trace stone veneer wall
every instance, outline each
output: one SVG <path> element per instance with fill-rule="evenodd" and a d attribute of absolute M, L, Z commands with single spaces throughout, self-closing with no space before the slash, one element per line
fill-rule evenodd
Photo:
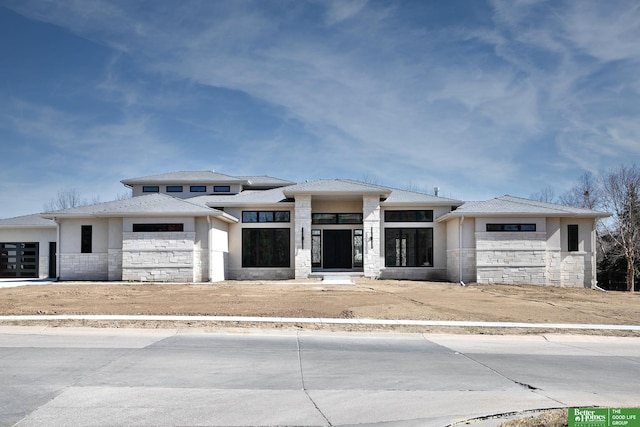
<path fill-rule="evenodd" d="M 447 280 L 447 270 L 444 268 L 420 267 L 400 267 L 396 268 L 392 267 L 386 267 L 381 269 L 379 278 L 384 279 L 413 280 L 427 280 L 440 281 Z"/>
<path fill-rule="evenodd" d="M 365 277 L 374 278 L 380 276 L 381 270 L 381 257 L 380 250 L 381 246 L 380 227 L 380 202 L 379 197 L 363 196 L 363 205 L 364 251 L 363 264 Z"/>
<path fill-rule="evenodd" d="M 122 264 L 122 280 L 143 281 L 170 281 L 193 282 L 195 277 L 194 271 L 196 262 L 194 254 L 194 248 L 195 232 L 123 232 Z"/>
<path fill-rule="evenodd" d="M 61 280 L 108 280 L 108 253 L 75 253 L 73 254 L 59 254 L 60 260 L 60 271 L 58 273 Z"/>
<path fill-rule="evenodd" d="M 592 254 L 583 252 L 562 252 L 561 261 L 561 269 L 560 273 L 561 277 L 561 285 L 568 287 L 591 287 L 593 282 L 593 276 L 591 267 L 592 259 Z"/>
<path fill-rule="evenodd" d="M 476 257 L 477 283 L 521 284 L 546 285 L 547 265 L 546 242 L 546 233 L 534 232 L 476 232 Z"/>
<path fill-rule="evenodd" d="M 464 248 L 462 251 L 463 262 L 462 269 L 462 281 L 471 283 L 472 282 L 476 282 L 476 252 L 474 248 Z M 460 282 L 460 268 L 459 261 L 460 263 L 461 249 L 453 249 L 447 250 L 447 280 L 454 282 Z"/>
<path fill-rule="evenodd" d="M 294 268 L 243 268 L 241 269 L 229 269 L 229 279 L 234 280 L 286 280 L 294 277 Z"/>
<path fill-rule="evenodd" d="M 546 258 L 546 284 L 552 286 L 562 286 L 562 255 L 560 249 L 547 249 Z"/>
<path fill-rule="evenodd" d="M 38 277 L 41 278 L 48 278 L 49 276 L 49 257 L 47 256 L 42 256 L 40 253 L 39 257 L 38 272 Z"/>
<path fill-rule="evenodd" d="M 208 250 L 194 249 L 194 271 L 194 281 L 198 282 L 209 281 L 209 257 Z"/>
<path fill-rule="evenodd" d="M 308 278 L 312 271 L 311 250 L 311 227 L 312 223 L 311 218 L 312 207 L 311 200 L 311 196 L 297 196 L 295 202 L 295 225 L 291 232 L 295 235 L 294 247 L 293 249 L 295 254 L 294 263 L 294 277 L 297 279 L 303 279 Z M 304 249 L 302 244 L 303 230 L 304 228 Z"/>
<path fill-rule="evenodd" d="M 122 280 L 122 249 L 108 249 L 108 280 L 114 281 L 118 281 Z"/>

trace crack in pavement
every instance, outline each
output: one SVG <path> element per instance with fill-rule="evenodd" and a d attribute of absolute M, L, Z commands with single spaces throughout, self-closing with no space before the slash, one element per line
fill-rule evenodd
<path fill-rule="evenodd" d="M 309 400 L 313 405 L 319 413 L 325 420 L 328 426 L 332 426 L 333 425 L 314 400 L 310 395 L 306 386 L 305 381 L 303 368 L 302 363 L 301 349 L 300 342 L 300 338 L 299 333 L 296 333 L 296 337 L 297 351 L 301 381 L 302 389 Z"/>
<path fill-rule="evenodd" d="M 540 394 L 546 398 L 558 403 L 558 404 L 566 406 L 566 403 L 558 400 L 545 394 L 543 389 L 527 383 L 521 382 L 509 377 L 488 365 L 477 360 L 470 356 L 466 354 L 461 352 L 455 351 L 455 354 L 461 355 L 467 359 L 488 369 L 492 372 L 513 383 L 527 390 Z"/>

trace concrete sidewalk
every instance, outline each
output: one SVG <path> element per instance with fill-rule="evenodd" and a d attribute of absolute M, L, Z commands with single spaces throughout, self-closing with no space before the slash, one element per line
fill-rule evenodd
<path fill-rule="evenodd" d="M 335 318 L 295 318 L 273 317 L 233 316 L 200 316 L 178 315 L 6 315 L 0 317 L 0 322 L 7 321 L 47 321 L 70 320 L 103 321 L 171 321 L 194 322 L 224 322 L 233 323 L 244 322 L 248 323 L 321 324 L 371 325 L 376 326 L 415 326 L 438 327 L 466 327 L 489 328 L 515 328 L 569 330 L 633 331 L 640 331 L 640 325 L 573 324 L 555 323 L 496 322 L 460 321 L 414 320 Z"/>
<path fill-rule="evenodd" d="M 32 279 L 18 278 L 12 278 L 8 279 L 3 277 L 0 281 L 0 288 L 8 288 L 24 286 L 46 285 L 54 283 L 58 280 L 55 279 L 42 279 L 36 278 Z"/>

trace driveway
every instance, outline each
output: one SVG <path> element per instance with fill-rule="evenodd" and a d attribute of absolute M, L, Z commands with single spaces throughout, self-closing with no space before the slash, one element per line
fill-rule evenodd
<path fill-rule="evenodd" d="M 0 331 L 0 424 L 21 426 L 92 425 L 323 426 L 371 425 L 388 426 L 445 426 L 459 424 L 465 420 L 521 410 L 571 406 L 640 406 L 635 379 L 640 377 L 640 338 L 554 335 L 540 336 L 489 336 L 457 335 L 253 332 L 245 334 L 208 333 L 201 330 L 131 330 L 22 327 L 2 327 Z"/>

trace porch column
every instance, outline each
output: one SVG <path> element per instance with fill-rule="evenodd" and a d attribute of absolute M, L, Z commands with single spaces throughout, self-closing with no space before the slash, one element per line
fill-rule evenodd
<path fill-rule="evenodd" d="M 295 240 L 295 279 L 304 279 L 308 278 L 312 271 L 311 250 L 311 195 L 300 195 L 295 197 L 295 208 L 294 212 L 295 216 L 294 232 Z"/>
<path fill-rule="evenodd" d="M 379 276 L 381 267 L 380 262 L 381 256 L 380 249 L 381 245 L 380 232 L 380 205 L 379 196 L 363 196 L 363 223 L 365 239 L 364 246 L 364 273 L 365 277 L 374 278 Z"/>

